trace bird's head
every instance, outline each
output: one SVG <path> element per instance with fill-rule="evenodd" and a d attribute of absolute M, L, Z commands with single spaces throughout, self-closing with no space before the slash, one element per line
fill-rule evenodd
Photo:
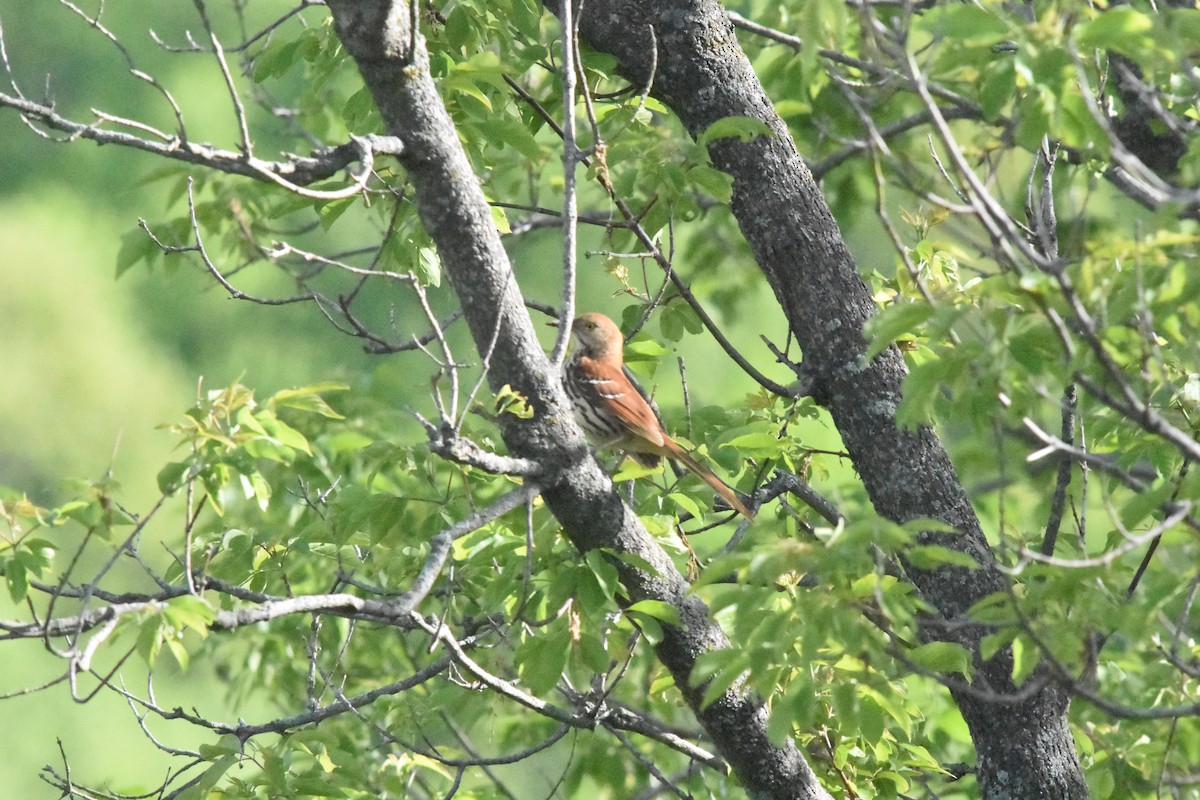
<path fill-rule="evenodd" d="M 590 357 L 597 358 L 614 353 L 620 354 L 623 346 L 623 335 L 615 323 L 605 315 L 593 312 L 581 315 L 575 318 L 572 324 L 572 332 L 580 349 Z"/>

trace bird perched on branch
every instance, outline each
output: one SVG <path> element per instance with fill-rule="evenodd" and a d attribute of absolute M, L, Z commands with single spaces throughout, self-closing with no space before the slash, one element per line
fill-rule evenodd
<path fill-rule="evenodd" d="M 598 312 L 578 316 L 571 325 L 576 344 L 572 357 L 564 366 L 563 385 L 573 404 L 576 420 L 598 448 L 625 451 L 645 466 L 656 466 L 662 456 L 677 462 L 709 485 L 732 507 L 751 520 L 755 515 L 732 489 L 667 434 L 647 395 L 623 362 L 623 334 L 612 320 Z"/>

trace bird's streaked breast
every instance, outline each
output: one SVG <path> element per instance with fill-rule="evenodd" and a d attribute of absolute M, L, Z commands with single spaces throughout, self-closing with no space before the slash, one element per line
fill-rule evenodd
<path fill-rule="evenodd" d="M 594 377 L 586 373 L 576 361 L 572 360 L 565 366 L 563 384 L 566 392 L 571 401 L 577 421 L 588 435 L 596 437 L 609 438 L 621 435 L 626 429 L 617 417 L 604 409 L 604 402 L 619 399 L 623 395 L 614 381 L 603 378 Z"/>

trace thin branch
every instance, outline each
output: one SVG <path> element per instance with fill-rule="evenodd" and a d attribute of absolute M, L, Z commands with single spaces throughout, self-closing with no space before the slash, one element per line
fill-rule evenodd
<path fill-rule="evenodd" d="M 1129 552 L 1155 540 L 1172 527 L 1186 519 L 1190 514 L 1193 506 L 1190 501 L 1177 502 L 1163 520 L 1142 534 L 1135 536 L 1126 531 L 1122 532 L 1126 540 L 1120 545 L 1112 548 L 1101 555 L 1092 558 L 1070 559 L 1059 558 L 1023 548 L 1020 552 L 1020 562 L 1012 568 L 999 568 L 1008 573 L 1015 575 L 1020 574 L 1029 563 L 1035 562 L 1068 569 L 1078 569 L 1107 566 L 1113 563 Z"/>
<path fill-rule="evenodd" d="M 692 795 L 679 786 L 674 785 L 668 777 L 661 771 L 650 757 L 640 751 L 627 736 L 621 731 L 606 725 L 605 727 L 649 774 L 681 800 L 692 800 Z"/>
<path fill-rule="evenodd" d="M 510 682 L 502 680 L 489 672 L 467 655 L 458 642 L 445 627 L 436 621 L 431 621 L 414 614 L 412 618 L 413 622 L 441 644 L 445 648 L 456 663 L 463 667 L 483 685 L 525 707 L 551 719 L 576 727 L 591 729 L 595 724 L 592 719 L 574 714 L 531 695 Z"/>
<path fill-rule="evenodd" d="M 505 456 L 483 450 L 474 442 L 464 437 L 457 435 L 449 425 L 434 426 L 418 414 L 418 418 L 429 434 L 431 451 L 453 462 L 476 467 L 496 475 L 510 475 L 526 477 L 536 477 L 542 473 L 541 465 L 528 459 Z"/>
<path fill-rule="evenodd" d="M 120 695 L 165 720 L 182 720 L 198 727 L 233 736 L 243 744 L 255 736 L 266 734 L 280 734 L 319 723 L 324 720 L 364 707 L 382 698 L 403 693 L 434 678 L 445 671 L 454 660 L 449 656 L 444 656 L 405 678 L 352 697 L 343 697 L 325 706 L 299 714 L 253 724 L 242 722 L 233 724 L 210 720 L 195 713 L 191 713 L 179 708 L 168 710 L 147 699 L 141 698 L 120 687 L 111 687 Z"/>
<path fill-rule="evenodd" d="M 726 15 L 734 26 L 787 46 L 799 53 L 803 48 L 803 42 L 801 38 L 758 23 L 748 19 L 733 11 L 727 11 Z"/>
<path fill-rule="evenodd" d="M 301 249 L 283 241 L 275 241 L 268 247 L 262 248 L 263 255 L 271 261 L 278 261 L 293 255 L 307 263 L 313 263 L 331 267 L 359 276 L 383 278 L 401 283 L 412 284 L 416 282 L 416 277 L 411 273 L 404 274 L 388 271 L 356 267 L 343 261 Z"/>
<path fill-rule="evenodd" d="M 0 107 L 14 108 L 25 119 L 39 122 L 68 135 L 66 141 L 82 138 L 104 145 L 109 144 L 138 150 L 167 159 L 205 167 L 216 171 L 274 183 L 309 198 L 324 200 L 343 199 L 363 192 L 373 159 L 378 155 L 400 155 L 404 146 L 394 137 L 372 135 L 351 137 L 350 141 L 336 146 L 317 149 L 308 157 L 292 155 L 281 161 L 268 161 L 176 137 L 158 142 L 123 132 L 104 129 L 100 125 L 78 123 L 59 114 L 50 106 L 29 101 L 21 97 L 0 92 Z M 309 190 L 302 187 L 333 176 L 356 162 L 362 165 L 352 186 L 330 192 Z M 108 116 L 113 121 L 121 118 Z"/>
<path fill-rule="evenodd" d="M 156 90 L 167 102 L 170 106 L 174 115 L 179 135 L 183 139 L 187 139 L 182 110 L 170 92 L 155 78 L 137 67 L 132 56 L 116 35 L 99 21 L 104 7 L 102 2 L 96 16 L 92 17 L 69 0 L 60 0 L 60 3 L 83 19 L 92 27 L 99 32 L 120 52 L 126 63 L 129 73 L 138 80 L 145 82 Z"/>
<path fill-rule="evenodd" d="M 1073 461 L 1063 457 L 1058 466 L 1055 487 L 1051 502 L 1051 507 L 1040 551 L 1043 555 L 1053 555 L 1057 538 L 1065 507 L 1067 489 L 1070 483 Z M 1074 434 L 1077 399 L 1075 384 L 1069 384 L 1064 390 L 1061 413 L 1062 421 L 1060 439 L 1068 447 L 1074 447 Z"/>
<path fill-rule="evenodd" d="M 808 165 L 815 180 L 820 181 L 833 169 L 860 153 L 873 147 L 871 141 L 866 139 L 852 142 L 836 152 L 820 161 Z M 878 129 L 877 133 L 880 141 L 888 141 L 916 128 L 931 123 L 933 119 L 932 114 L 927 110 L 916 113 Z M 977 109 L 961 106 L 952 106 L 942 109 L 942 116 L 948 120 L 979 119 L 981 115 Z"/>
<path fill-rule="evenodd" d="M 780 396 L 795 397 L 797 392 L 766 377 L 746 359 L 726 337 L 686 283 L 671 266 L 670 260 L 640 223 L 640 218 L 618 194 L 604 170 L 597 170 L 597 178 L 625 219 L 625 226 L 632 231 L 647 253 L 667 275 L 681 296 L 690 306 L 724 352 L 748 375 L 767 390 Z M 562 136 L 561 128 L 541 105 L 513 80 L 506 78 L 509 85 L 537 110 L 550 125 Z M 582 163 L 589 164 L 585 158 Z"/>
<path fill-rule="evenodd" d="M 198 12 L 205 30 L 208 34 L 212 49 L 227 89 L 234 111 L 234 115 L 238 126 L 242 153 L 248 158 L 253 157 L 253 147 L 244 105 L 227 62 L 223 48 L 211 25 L 203 0 L 194 0 L 193 4 Z"/>
<path fill-rule="evenodd" d="M 567 0 L 561 4 L 562 101 L 563 105 L 562 148 L 562 166 L 564 179 L 562 221 L 563 243 L 563 283 L 559 326 L 550 357 L 551 366 L 557 370 L 563 363 L 571 333 L 571 325 L 575 315 L 575 297 L 577 269 L 578 198 L 576 188 L 576 173 L 581 157 L 576 141 L 576 84 L 577 32 L 575 17 L 575 0 Z"/>

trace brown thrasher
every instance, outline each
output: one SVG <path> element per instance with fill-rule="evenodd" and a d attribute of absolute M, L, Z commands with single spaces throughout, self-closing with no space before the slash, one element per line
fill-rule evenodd
<path fill-rule="evenodd" d="M 730 487 L 671 438 L 666 432 L 647 395 L 623 362 L 623 334 L 612 320 L 600 313 L 587 313 L 576 318 L 571 325 L 576 344 L 573 355 L 564 367 L 563 386 L 573 405 L 576 419 L 590 439 L 598 448 L 624 451 L 646 466 L 656 466 L 663 456 L 678 462 L 709 485 L 732 507 L 750 520 L 755 516 Z"/>

